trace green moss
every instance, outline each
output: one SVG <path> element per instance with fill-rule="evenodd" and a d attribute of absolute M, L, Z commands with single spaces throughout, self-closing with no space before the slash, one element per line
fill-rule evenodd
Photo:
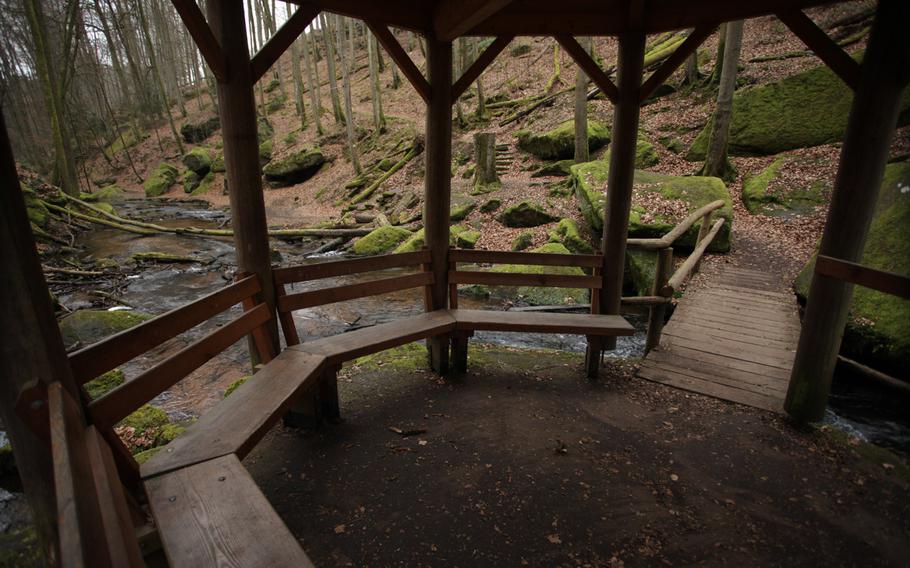
<path fill-rule="evenodd" d="M 396 161 L 390 158 L 384 158 L 378 163 L 378 167 L 381 171 L 386 172 L 392 169 L 396 163 Z"/>
<path fill-rule="evenodd" d="M 400 227 L 388 226 L 384 226 L 375 229 L 355 242 L 352 248 L 353 253 L 359 255 L 375 255 L 384 253 L 394 249 L 409 238 L 413 234 L 409 231 Z"/>
<path fill-rule="evenodd" d="M 470 192 L 471 195 L 481 195 L 490 193 L 496 191 L 502 187 L 501 181 L 492 181 L 487 183 L 475 183 L 472 188 Z"/>
<path fill-rule="evenodd" d="M 530 44 L 526 43 L 517 43 L 510 48 L 509 52 L 511 56 L 516 57 L 530 53 L 532 49 Z"/>
<path fill-rule="evenodd" d="M 137 463 L 141 465 L 145 463 L 160 451 L 164 446 L 157 446 L 146 450 L 141 451 L 137 453 L 133 456 Z"/>
<path fill-rule="evenodd" d="M 714 252 L 727 252 L 730 247 L 730 228 L 733 216 L 732 202 L 727 188 L 719 178 L 696 176 L 672 176 L 636 170 L 634 180 L 636 190 L 659 193 L 663 198 L 680 200 L 686 203 L 690 212 L 716 200 L 722 200 L 726 203 L 714 216 L 715 220 L 718 214 L 727 220 L 708 250 Z M 576 165 L 572 169 L 578 206 L 595 235 L 602 233 L 605 197 L 604 192 L 609 172 L 609 161 L 599 160 Z M 633 206 L 630 215 L 629 237 L 646 238 L 660 237 L 674 227 L 677 221 L 657 216 L 646 222 L 642 220 L 643 209 Z M 694 246 L 701 223 L 697 223 L 675 242 L 675 246 L 689 247 Z"/>
<path fill-rule="evenodd" d="M 657 252 L 651 251 L 627 250 L 626 255 L 626 270 L 625 275 L 628 279 L 627 287 L 631 288 L 637 296 L 649 296 L 651 292 L 656 271 Z"/>
<path fill-rule="evenodd" d="M 188 169 L 181 177 L 181 182 L 185 193 L 193 193 L 197 189 L 200 184 L 201 180 L 199 176 L 194 172 Z"/>
<path fill-rule="evenodd" d="M 96 189 L 92 194 L 82 194 L 79 198 L 89 202 L 112 202 L 121 200 L 124 196 L 124 190 L 118 186 L 112 184 Z"/>
<path fill-rule="evenodd" d="M 480 207 L 480 211 L 484 213 L 490 213 L 496 210 L 501 206 L 502 202 L 500 199 L 493 198 L 484 202 Z"/>
<path fill-rule="evenodd" d="M 773 163 L 756 175 L 746 177 L 743 184 L 742 199 L 745 206 L 750 213 L 775 214 L 778 210 L 810 209 L 824 201 L 824 182 L 818 181 L 811 181 L 802 186 L 795 186 L 791 183 L 785 188 L 779 188 L 772 192 L 771 187 L 782 170 L 792 164 L 801 162 L 807 159 L 799 156 L 781 155 Z"/>
<path fill-rule="evenodd" d="M 138 262 L 144 262 L 170 264 L 191 263 L 200 263 L 204 262 L 202 259 L 194 257 L 160 252 L 140 252 L 130 255 L 132 259 Z"/>
<path fill-rule="evenodd" d="M 549 232 L 549 238 L 550 242 L 557 242 L 562 244 L 570 251 L 577 254 L 592 254 L 594 250 L 587 240 L 584 238 L 578 225 L 573 219 L 565 218 L 560 221 L 556 228 Z"/>
<path fill-rule="evenodd" d="M 201 181 L 197 187 L 192 191 L 191 195 L 196 196 L 204 194 L 208 192 L 212 187 L 214 183 L 215 179 L 215 175 L 213 171 L 209 171 Z"/>
<path fill-rule="evenodd" d="M 542 177 L 567 176 L 571 174 L 571 166 L 575 164 L 574 159 L 566 159 L 545 164 L 532 173 L 532 177 Z"/>
<path fill-rule="evenodd" d="M 478 205 L 472 201 L 463 204 L 454 206 L 450 211 L 450 219 L 454 222 L 459 222 L 465 219 Z"/>
<path fill-rule="evenodd" d="M 518 288 L 514 291 L 528 303 L 534 305 L 554 305 L 580 303 L 588 301 L 589 291 L 585 289 L 575 289 L 532 287 L 524 286 Z M 529 265 L 498 265 L 492 269 L 493 272 L 535 274 L 557 274 L 583 276 L 584 272 L 578 267 L 560 267 Z M 549 243 L 529 251 L 536 253 L 559 254 L 570 254 L 569 250 L 560 243 Z"/>
<path fill-rule="evenodd" d="M 211 172 L 222 173 L 226 171 L 225 167 L 224 158 L 223 154 L 219 154 L 213 158 L 211 165 Z"/>
<path fill-rule="evenodd" d="M 473 230 L 463 225 L 455 225 L 450 227 L 450 231 L 449 242 L 450 246 L 457 246 L 461 248 L 473 248 L 480 236 L 479 232 Z M 394 253 L 399 253 L 414 252 L 420 250 L 425 247 L 425 233 L 423 228 L 414 233 L 408 238 L 395 248 Z"/>
<path fill-rule="evenodd" d="M 305 181 L 317 173 L 326 160 L 320 149 L 304 149 L 294 153 L 282 159 L 272 161 L 264 167 L 263 171 L 265 178 L 272 187 L 280 187 L 292 185 Z"/>
<path fill-rule="evenodd" d="M 47 565 L 34 525 L 30 525 L 21 529 L 11 529 L 4 533 L 0 533 L 0 567 L 8 568 L 38 567 Z"/>
<path fill-rule="evenodd" d="M 857 285 L 854 290 L 849 319 L 845 331 L 841 349 L 843 354 L 873 367 L 898 376 L 905 376 L 910 354 L 910 301 Z M 910 275 L 910 192 L 904 194 L 903 189 L 910 187 L 910 161 L 887 165 L 877 205 L 860 264 L 905 276 Z M 814 257 L 802 270 L 795 283 L 796 292 L 803 300 L 807 297 L 814 267 Z"/>
<path fill-rule="evenodd" d="M 659 156 L 651 143 L 643 137 L 638 137 L 636 144 L 636 168 L 642 169 L 652 167 L 659 163 Z M 600 159 L 603 161 L 609 161 L 610 153 L 609 148 Z M 570 169 L 571 172 L 571 164 Z"/>
<path fill-rule="evenodd" d="M 260 163 L 264 165 L 268 163 L 272 159 L 273 151 L 273 143 L 271 139 L 262 142 L 259 146 L 258 151 Z"/>
<path fill-rule="evenodd" d="M 212 159 L 211 153 L 208 149 L 198 146 L 183 155 L 182 162 L 186 168 L 200 176 L 204 175 L 211 169 Z"/>
<path fill-rule="evenodd" d="M 556 221 L 559 218 L 547 213 L 541 206 L 526 200 L 518 203 L 507 208 L 499 215 L 498 220 L 503 224 L 509 227 L 532 227 Z"/>
<path fill-rule="evenodd" d="M 574 146 L 575 140 L 574 121 L 570 120 L 563 123 L 549 131 L 541 133 L 534 133 L 527 131 L 520 131 L 516 134 L 518 138 L 518 147 L 542 159 L 549 160 L 555 160 L 568 159 L 574 157 Z M 610 140 L 611 134 L 608 128 L 597 121 L 588 120 L 587 129 L 589 149 L 593 151 L 607 144 Z"/>
<path fill-rule="evenodd" d="M 771 203 L 780 203 L 780 199 L 774 195 L 768 192 L 768 187 L 786 161 L 785 157 L 781 156 L 770 165 L 757 175 L 746 177 L 743 184 L 742 198 L 745 206 L 750 213 L 758 213 L 762 206 Z"/>
<path fill-rule="evenodd" d="M 455 246 L 464 249 L 473 249 L 480 238 L 481 235 L 479 231 L 467 229 L 455 233 L 453 227 L 453 232 L 455 239 Z"/>
<path fill-rule="evenodd" d="M 826 66 L 820 66 L 794 75 L 777 82 L 744 90 L 735 94 L 731 127 L 729 153 L 736 155 L 772 155 L 791 149 L 814 146 L 841 140 L 845 131 L 853 95 L 852 90 Z M 710 129 L 713 125 L 710 121 L 696 138 L 686 158 L 693 161 L 704 161 Z M 910 91 L 905 91 L 899 125 L 910 123 Z"/>
<path fill-rule="evenodd" d="M 162 161 L 156 168 L 146 179 L 143 185 L 147 197 L 154 197 L 159 196 L 166 192 L 176 181 L 178 176 L 178 172 L 177 168 Z"/>
<path fill-rule="evenodd" d="M 286 145 L 291 146 L 296 143 L 298 136 L 296 131 L 290 131 L 284 136 L 283 141 Z"/>
<path fill-rule="evenodd" d="M 137 432 L 157 431 L 170 423 L 167 414 L 162 410 L 145 403 L 144 405 L 121 421 L 119 425 L 133 428 Z"/>
<path fill-rule="evenodd" d="M 27 213 L 30 222 L 44 229 L 47 225 L 49 212 L 35 191 L 20 183 L 20 187 L 23 193 L 24 200 L 26 205 Z"/>
<path fill-rule="evenodd" d="M 144 313 L 125 310 L 110 311 L 98 310 L 80 310 L 71 314 L 59 322 L 60 330 L 64 344 L 69 346 L 79 342 L 84 345 L 96 342 L 115 333 L 128 329 L 151 318 L 152 317 Z"/>
<path fill-rule="evenodd" d="M 675 154 L 682 154 L 685 150 L 685 146 L 683 142 L 677 138 L 669 136 L 665 136 L 660 138 L 659 142 L 667 148 L 667 149 Z"/>
<path fill-rule="evenodd" d="M 229 396 L 248 380 L 252 377 L 250 376 L 244 376 L 230 384 L 227 388 L 224 393 L 224 398 L 227 398 Z"/>
<path fill-rule="evenodd" d="M 257 138 L 260 143 L 271 138 L 274 134 L 274 129 L 273 127 L 267 118 L 260 116 L 257 119 Z"/>
<path fill-rule="evenodd" d="M 381 368 L 388 369 L 403 373 L 425 371 L 427 367 L 427 348 L 423 342 L 414 342 L 356 359 L 350 365 L 365 370 L 373 370 Z"/>
<path fill-rule="evenodd" d="M 197 123 L 187 123 L 182 126 L 180 131 L 184 142 L 191 144 L 199 143 L 205 140 L 220 128 L 220 121 L 219 117 L 215 116 Z"/>
<path fill-rule="evenodd" d="M 109 371 L 85 384 L 85 388 L 89 396 L 93 400 L 99 398 L 110 391 L 120 386 L 124 383 L 125 379 L 123 372 L 118 369 Z"/>
<path fill-rule="evenodd" d="M 513 240 L 511 246 L 511 251 L 522 251 L 528 248 L 533 244 L 534 238 L 534 233 L 531 231 L 521 231 Z"/>

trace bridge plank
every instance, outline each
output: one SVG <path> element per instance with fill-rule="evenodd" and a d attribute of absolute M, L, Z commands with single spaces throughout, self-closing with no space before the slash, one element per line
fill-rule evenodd
<path fill-rule="evenodd" d="M 578 314 L 564 314 L 482 310 L 449 310 L 456 320 L 456 330 L 510 331 L 519 332 L 541 332 L 592 335 L 629 336 L 634 334 L 634 327 L 620 316 L 612 315 Z"/>

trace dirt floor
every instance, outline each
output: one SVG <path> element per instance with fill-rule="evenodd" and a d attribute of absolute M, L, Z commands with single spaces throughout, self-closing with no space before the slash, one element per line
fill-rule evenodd
<path fill-rule="evenodd" d="M 469 375 L 445 380 L 423 370 L 424 350 L 415 346 L 379 355 L 341 372 L 340 384 L 344 422 L 312 432 L 277 427 L 244 462 L 317 566 L 485 566 L 820 565 L 905 565 L 910 555 L 910 476 L 905 466 L 888 454 L 827 430 L 797 431 L 779 416 L 634 379 L 634 363 L 610 362 L 597 383 L 584 379 L 580 355 L 486 347 L 472 350 Z"/>

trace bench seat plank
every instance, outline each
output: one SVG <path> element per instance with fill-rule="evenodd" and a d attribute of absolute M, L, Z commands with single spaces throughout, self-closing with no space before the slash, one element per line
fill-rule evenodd
<path fill-rule="evenodd" d="M 451 332 L 455 327 L 455 319 L 445 310 L 439 310 L 350 332 L 306 342 L 288 348 L 288 349 L 321 355 L 326 358 L 328 364 L 337 364 L 422 339 Z"/>
<path fill-rule="evenodd" d="M 455 319 L 457 330 L 488 331 L 536 332 L 615 336 L 632 336 L 636 330 L 623 317 L 615 315 L 575 314 L 561 314 L 534 312 L 523 312 L 455 309 L 449 311 Z"/>
<path fill-rule="evenodd" d="M 296 394 L 315 385 L 319 379 L 325 357 L 304 352 L 286 350 L 255 374 L 227 398 L 215 406 L 182 434 L 142 465 L 140 471 L 143 478 L 147 478 L 228 454 L 235 454 L 244 457 L 289 407 Z"/>
<path fill-rule="evenodd" d="M 172 568 L 235 567 L 266 566 L 272 568 L 314 566 L 303 550 L 235 455 L 226 455 L 152 478 L 144 482 L 150 505 L 169 564 Z"/>

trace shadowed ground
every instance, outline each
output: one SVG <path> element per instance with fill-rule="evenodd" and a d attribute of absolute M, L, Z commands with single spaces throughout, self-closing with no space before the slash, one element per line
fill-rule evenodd
<path fill-rule="evenodd" d="M 366 359 L 344 370 L 340 382 L 344 422 L 312 433 L 277 427 L 244 462 L 317 566 L 536 566 L 693 564 L 722 565 L 900 565 L 910 558 L 910 485 L 906 468 L 887 452 L 851 442 L 831 431 L 800 432 L 773 415 L 632 378 L 633 364 L 609 362 L 599 383 L 585 380 L 580 355 L 483 347 L 472 351 L 470 374 L 446 381 L 422 370 L 425 350 L 412 346 Z M 404 437 L 389 427 L 420 432 Z"/>

